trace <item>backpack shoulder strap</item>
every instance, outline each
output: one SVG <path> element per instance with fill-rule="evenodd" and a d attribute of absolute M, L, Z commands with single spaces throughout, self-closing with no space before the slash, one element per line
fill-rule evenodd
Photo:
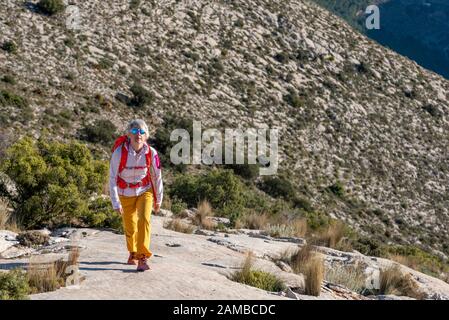
<path fill-rule="evenodd" d="M 112 153 L 119 147 L 124 144 L 128 141 L 128 137 L 126 135 L 122 135 L 124 136 L 121 136 L 116 139 L 112 148 Z"/>
<path fill-rule="evenodd" d="M 146 164 L 148 169 L 150 169 L 150 168 L 152 164 L 152 153 L 151 148 L 149 144 L 147 144 L 148 148 L 148 153 L 146 153 Z"/>
<path fill-rule="evenodd" d="M 126 166 L 128 156 L 128 152 L 127 143 L 123 143 L 122 146 L 121 153 L 121 157 L 120 161 L 119 168 L 118 172 L 121 173 L 124 169 Z"/>

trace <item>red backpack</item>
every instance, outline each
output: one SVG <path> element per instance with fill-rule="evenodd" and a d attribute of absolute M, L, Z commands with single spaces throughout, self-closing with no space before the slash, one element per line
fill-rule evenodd
<path fill-rule="evenodd" d="M 117 179 L 117 186 L 121 189 L 130 188 L 135 189 L 133 188 L 143 187 L 151 184 L 153 193 L 154 201 L 153 201 L 154 205 L 157 201 L 156 194 L 151 176 L 152 153 L 150 147 L 148 152 L 146 155 L 146 161 L 147 175 L 140 181 L 136 183 L 128 183 L 120 177 L 120 173 L 126 168 L 126 165 L 128 156 L 129 142 L 128 136 L 124 135 L 117 138 L 112 149 L 112 154 L 117 148 L 121 147 L 121 158 L 118 170 Z M 145 167 L 132 167 L 138 169 L 142 169 Z"/>

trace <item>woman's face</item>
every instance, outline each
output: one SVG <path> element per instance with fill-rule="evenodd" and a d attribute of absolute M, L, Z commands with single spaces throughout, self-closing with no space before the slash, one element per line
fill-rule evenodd
<path fill-rule="evenodd" d="M 139 127 L 135 127 L 130 130 L 129 135 L 130 138 L 132 143 L 137 144 L 139 145 L 144 143 L 144 139 L 145 139 L 147 133 L 141 128 Z"/>

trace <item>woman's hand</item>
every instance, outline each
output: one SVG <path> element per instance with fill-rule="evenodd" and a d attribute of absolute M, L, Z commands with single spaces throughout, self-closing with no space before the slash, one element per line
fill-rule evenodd
<path fill-rule="evenodd" d="M 159 213 L 161 205 L 159 204 L 155 204 L 154 210 L 156 214 Z"/>
<path fill-rule="evenodd" d="M 121 215 L 123 215 L 124 211 L 123 213 L 123 208 L 121 207 L 117 209 L 113 209 Z"/>

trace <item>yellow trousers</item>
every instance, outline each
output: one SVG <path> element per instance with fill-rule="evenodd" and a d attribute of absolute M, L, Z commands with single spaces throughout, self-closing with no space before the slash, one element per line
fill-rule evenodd
<path fill-rule="evenodd" d="M 131 197 L 119 196 L 122 207 L 124 212 L 122 216 L 123 225 L 126 238 L 126 242 L 128 251 L 136 254 L 136 258 L 140 259 L 144 257 L 149 258 L 152 254 L 149 249 L 150 245 L 151 227 L 151 221 L 150 221 L 153 203 L 153 195 L 151 189 L 138 196 Z"/>

